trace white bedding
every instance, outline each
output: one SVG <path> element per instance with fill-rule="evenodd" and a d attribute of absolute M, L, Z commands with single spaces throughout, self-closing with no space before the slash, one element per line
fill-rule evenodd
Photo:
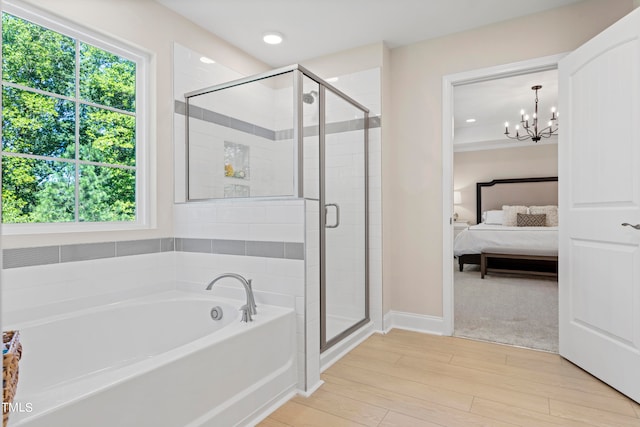
<path fill-rule="evenodd" d="M 517 248 L 550 249 L 558 250 L 558 227 L 522 227 L 495 225 L 488 225 L 484 223 L 472 226 L 458 234 L 454 242 L 454 256 L 469 254 L 480 254 L 485 247 Z"/>

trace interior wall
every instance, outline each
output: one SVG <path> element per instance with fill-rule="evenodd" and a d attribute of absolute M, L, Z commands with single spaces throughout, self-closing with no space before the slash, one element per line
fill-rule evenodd
<path fill-rule="evenodd" d="M 557 176 L 558 172 L 558 144 L 542 145 L 530 145 L 509 148 L 490 150 L 458 152 L 454 153 L 454 191 L 461 191 L 461 204 L 453 207 L 459 216 L 458 221 L 467 221 L 471 224 L 476 224 L 476 183 L 490 181 L 496 179 L 519 178 Z"/>
<path fill-rule="evenodd" d="M 385 270 L 390 264 L 387 286 L 391 286 L 391 310 L 439 317 L 443 315 L 442 299 L 442 242 L 444 229 L 442 182 L 442 80 L 445 75 L 571 51 L 603 30 L 633 9 L 633 0 L 616 0 L 606 1 L 590 0 L 569 6 L 444 37 L 393 49 L 391 53 L 392 95 L 389 118 L 394 151 L 392 159 L 383 163 L 383 175 L 388 187 L 393 190 L 384 194 L 385 225 L 391 228 L 385 231 Z"/>
<path fill-rule="evenodd" d="M 78 232 L 62 234 L 43 234 L 3 236 L 3 247 L 8 248 L 151 238 L 173 235 L 173 158 L 172 131 L 173 117 L 172 52 L 174 41 L 206 55 L 213 59 L 224 58 L 225 65 L 244 75 L 248 75 L 269 70 L 268 66 L 157 3 L 151 0 L 29 0 L 25 2 L 52 14 L 81 25 L 93 31 L 115 38 L 149 53 L 151 57 L 150 70 L 150 130 L 149 139 L 151 211 L 154 218 L 152 227 L 145 230 L 108 232 Z"/>

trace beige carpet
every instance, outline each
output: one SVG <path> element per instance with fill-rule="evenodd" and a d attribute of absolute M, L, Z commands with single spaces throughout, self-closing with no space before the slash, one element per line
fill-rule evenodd
<path fill-rule="evenodd" d="M 457 262 L 454 277 L 454 335 L 464 337 L 519 346 L 554 352 L 558 352 L 558 292 L 557 281 L 510 276 L 488 275 L 482 280 L 477 266 L 467 265 L 463 272 L 458 272 Z"/>

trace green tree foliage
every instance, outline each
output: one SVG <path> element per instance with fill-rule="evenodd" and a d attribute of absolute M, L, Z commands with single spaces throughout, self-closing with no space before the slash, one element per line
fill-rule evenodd
<path fill-rule="evenodd" d="M 3 13 L 2 43 L 2 114 L 2 192 L 3 208 L 2 221 L 6 223 L 38 223 L 80 221 L 135 221 L 135 170 L 121 168 L 136 166 L 135 117 L 124 112 L 135 113 L 135 88 L 136 70 L 134 62 L 21 19 Z M 79 50 L 79 81 L 76 83 L 76 45 Z M 42 90 L 50 96 L 10 85 Z M 75 98 L 77 85 L 81 98 L 74 101 L 57 96 Z M 32 154 L 39 157 L 22 157 Z"/>
<path fill-rule="evenodd" d="M 80 55 L 80 96 L 86 101 L 131 112 L 135 111 L 135 64 L 131 61 L 87 44 L 81 42 Z"/>
<path fill-rule="evenodd" d="M 3 80 L 62 95 L 73 96 L 75 92 L 75 43 L 73 39 L 3 12 L 2 21 L 2 52 L 3 56 L 2 67 L 2 76 Z"/>

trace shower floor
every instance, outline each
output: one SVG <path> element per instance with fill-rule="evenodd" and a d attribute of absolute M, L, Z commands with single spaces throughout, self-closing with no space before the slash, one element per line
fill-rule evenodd
<path fill-rule="evenodd" d="M 341 333 L 361 320 L 360 318 L 351 318 L 340 316 L 330 315 L 326 315 L 326 339 L 329 340 L 333 338 Z"/>

